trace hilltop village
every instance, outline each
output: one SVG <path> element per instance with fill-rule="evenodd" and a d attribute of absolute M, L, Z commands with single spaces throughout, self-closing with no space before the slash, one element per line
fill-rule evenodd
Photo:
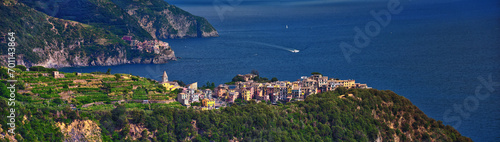
<path fill-rule="evenodd" d="M 73 109 L 102 109 L 111 107 L 116 103 L 140 103 L 144 105 L 152 104 L 157 105 L 164 105 L 180 107 L 192 107 L 196 109 L 215 109 L 236 103 L 252 100 L 258 102 L 265 102 L 271 104 L 276 104 L 303 100 L 310 95 L 334 90 L 339 87 L 343 87 L 347 89 L 356 88 L 371 88 L 364 84 L 356 83 L 355 80 L 342 80 L 328 77 L 318 73 L 314 73 L 310 76 L 303 76 L 299 79 L 295 81 L 279 81 L 276 77 L 269 80 L 260 76 L 255 73 L 235 76 L 232 81 L 224 84 L 217 85 L 208 83 L 199 88 L 197 82 L 187 85 L 180 81 L 170 81 L 166 72 L 164 70 L 161 81 L 156 81 L 151 79 L 125 74 L 111 74 L 109 69 L 106 73 L 101 72 L 85 73 L 68 73 L 60 72 L 55 69 L 46 68 L 37 66 L 16 71 L 21 78 L 19 93 L 28 96 L 34 96 L 32 101 L 42 103 L 45 101 L 54 99 L 67 101 Z"/>
<path fill-rule="evenodd" d="M 184 105 L 189 107 L 192 104 L 201 104 L 202 109 L 213 109 L 233 103 L 238 100 L 245 100 L 247 101 L 254 100 L 258 102 L 269 102 L 273 104 L 295 101 L 299 101 L 303 100 L 310 95 L 333 90 L 339 87 L 344 87 L 348 89 L 353 88 L 371 88 L 364 84 L 356 83 L 355 80 L 342 80 L 331 78 L 329 78 L 318 73 L 308 77 L 307 76 L 303 76 L 296 81 L 273 81 L 261 82 L 255 81 L 259 76 L 254 74 L 236 75 L 237 81 L 224 84 L 219 85 L 212 90 L 210 89 L 199 90 L 197 87 L 197 83 L 190 84 L 185 87 L 180 86 L 177 82 L 169 81 L 166 72 L 164 72 L 161 84 L 168 90 L 173 90 L 177 89 L 181 90 L 177 97 L 177 101 Z"/>

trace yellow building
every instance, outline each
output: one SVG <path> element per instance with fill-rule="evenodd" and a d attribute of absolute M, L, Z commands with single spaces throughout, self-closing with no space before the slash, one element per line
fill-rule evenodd
<path fill-rule="evenodd" d="M 168 83 L 162 83 L 162 86 L 166 88 L 167 90 L 172 91 L 178 88 L 177 87 L 177 86 L 171 84 L 167 82 Z"/>
<path fill-rule="evenodd" d="M 198 86 L 197 82 L 195 82 L 193 83 L 188 85 L 188 87 L 189 89 L 198 90 Z"/>
<path fill-rule="evenodd" d="M 300 87 L 299 83 L 295 83 L 295 81 L 292 86 L 292 89 L 300 89 Z"/>
<path fill-rule="evenodd" d="M 202 106 L 207 107 L 214 107 L 215 101 L 213 100 L 207 99 L 203 99 L 202 102 Z"/>
<path fill-rule="evenodd" d="M 242 96 L 244 100 L 248 101 L 252 99 L 251 92 L 248 90 L 243 90 L 242 92 Z"/>
<path fill-rule="evenodd" d="M 349 88 L 354 88 L 355 86 L 355 80 L 335 80 L 335 82 L 340 84 L 344 87 Z"/>

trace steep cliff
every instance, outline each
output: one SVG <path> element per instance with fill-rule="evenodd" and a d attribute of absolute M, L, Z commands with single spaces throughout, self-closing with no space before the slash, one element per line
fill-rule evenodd
<path fill-rule="evenodd" d="M 58 1 L 50 0 L 18 0 L 21 2 L 35 9 L 48 15 L 53 17 L 75 21 L 87 24 L 96 27 L 102 28 L 111 32 L 121 37 L 125 35 L 129 35 L 139 40 L 148 40 L 153 39 L 151 35 L 140 26 L 136 19 L 130 16 L 122 9 L 118 7 L 113 3 L 108 0 L 56 0 Z"/>
<path fill-rule="evenodd" d="M 218 36 L 217 31 L 204 18 L 193 15 L 185 11 L 162 0 L 61 0 L 57 1 L 43 0 L 20 0 L 25 4 L 54 17 L 77 21 L 94 26 L 103 28 L 110 31 L 115 34 L 120 36 L 127 35 L 131 35 L 140 40 L 155 39 L 182 38 L 197 37 L 214 37 Z"/>
<path fill-rule="evenodd" d="M 8 32 L 14 32 L 17 45 L 17 64 L 28 66 L 42 66 L 54 68 L 80 66 L 116 65 L 134 63 L 165 63 L 170 60 L 175 60 L 174 52 L 169 47 L 156 53 L 149 53 L 142 50 L 137 50 L 111 31 L 95 26 L 84 24 L 78 22 L 51 17 L 28 6 L 15 0 L 2 0 L 0 7 L 1 16 L 0 25 L 0 35 L 7 35 Z M 0 44 L 0 53 L 1 63 L 4 64 L 7 59 L 7 44 Z M 0 42 L 6 42 L 7 39 L 1 37 Z"/>
<path fill-rule="evenodd" d="M 128 14 L 138 19 L 141 26 L 146 30 L 155 38 L 163 39 L 172 38 L 199 37 L 215 37 L 219 35 L 213 26 L 203 17 L 195 16 L 173 5 L 170 5 L 166 2 L 162 0 L 111 0 L 115 3 L 122 8 L 126 10 Z"/>

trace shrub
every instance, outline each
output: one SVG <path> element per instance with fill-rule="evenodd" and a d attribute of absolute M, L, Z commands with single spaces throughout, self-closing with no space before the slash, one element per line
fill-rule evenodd
<path fill-rule="evenodd" d="M 27 68 L 25 66 L 21 65 L 17 65 L 13 68 L 17 68 L 23 71 L 26 71 Z"/>
<path fill-rule="evenodd" d="M 118 80 L 122 77 L 118 74 L 115 74 L 115 79 Z"/>
<path fill-rule="evenodd" d="M 53 103 L 58 104 L 58 105 L 63 103 L 65 101 L 61 100 L 63 99 L 57 98 L 53 100 Z"/>

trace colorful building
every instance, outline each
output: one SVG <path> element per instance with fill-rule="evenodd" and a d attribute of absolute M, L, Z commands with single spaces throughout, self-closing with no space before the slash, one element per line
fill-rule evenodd
<path fill-rule="evenodd" d="M 202 106 L 207 107 L 214 107 L 215 103 L 215 100 L 211 99 L 203 99 L 202 102 Z"/>

